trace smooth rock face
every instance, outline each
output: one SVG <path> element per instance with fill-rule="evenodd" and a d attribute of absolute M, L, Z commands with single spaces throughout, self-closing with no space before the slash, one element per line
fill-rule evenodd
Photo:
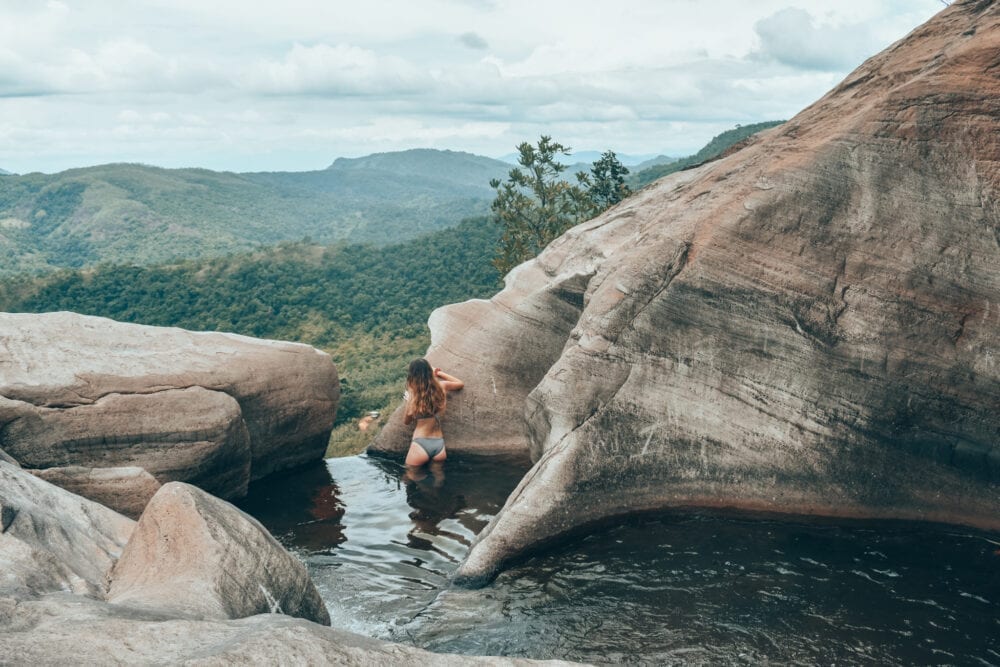
<path fill-rule="evenodd" d="M 80 466 L 69 466 L 27 471 L 57 486 L 106 506 L 132 519 L 138 519 L 147 503 L 159 489 L 161 485 L 149 472 L 139 467 L 101 468 L 88 468 Z"/>
<path fill-rule="evenodd" d="M 196 621 L 166 618 L 154 613 L 141 614 L 118 607 L 64 594 L 53 594 L 39 600 L 19 603 L 0 597 L 0 656 L 16 656 L 23 664 L 122 665 L 146 664 L 225 665 L 337 665 L 367 667 L 496 665 L 511 666 L 542 664 L 555 666 L 569 664 L 557 661 L 539 662 L 531 660 L 434 654 L 417 648 L 379 641 L 287 616 L 267 614 L 236 620 L 208 620 Z"/>
<path fill-rule="evenodd" d="M 178 329 L 141 326 L 70 313 L 53 313 L 38 315 L 0 313 L 0 446 L 26 467 L 40 469 L 78 465 L 91 468 L 139 466 L 161 482 L 188 481 L 225 498 L 242 496 L 249 481 L 323 456 L 339 398 L 339 380 L 329 356 L 305 345 L 253 339 L 230 334 L 194 333 Z"/>
<path fill-rule="evenodd" d="M 14 466 L 0 461 L 0 579 L 0 596 L 8 595 L 28 599 L 47 592 L 66 590 L 79 594 L 101 597 L 107 589 L 106 574 L 121 553 L 135 525 L 132 521 L 97 503 L 89 501 L 50 484 Z"/>
<path fill-rule="evenodd" d="M 800 115 L 718 161 L 662 180 L 554 242 L 540 257 L 508 275 L 506 289 L 491 301 L 454 305 L 434 314 L 431 360 L 467 380 L 474 412 L 452 412 L 444 430 L 451 448 L 488 453 L 511 445 L 520 430 L 536 464 L 476 542 L 458 573 L 458 582 L 484 582 L 507 560 L 547 539 L 618 514 L 674 506 L 703 506 L 847 516 L 925 519 L 1000 529 L 1000 64 L 1000 3 L 958 2 L 863 66 Z M 517 367 L 527 357 L 547 364 L 544 373 Z"/>
<path fill-rule="evenodd" d="M 278 612 L 329 625 L 327 610 L 301 562 L 286 552 L 256 520 L 229 504 L 191 485 L 173 482 L 163 486 L 148 504 L 112 573 L 108 601 L 119 605 L 171 613 L 180 617 L 228 619 Z"/>

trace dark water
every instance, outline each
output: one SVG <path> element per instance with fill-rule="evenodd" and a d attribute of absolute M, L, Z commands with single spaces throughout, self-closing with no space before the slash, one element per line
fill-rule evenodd
<path fill-rule="evenodd" d="M 661 514 L 610 526 L 504 572 L 491 587 L 474 591 L 449 588 L 449 580 L 474 536 L 499 509 L 524 472 L 522 466 L 454 460 L 420 480 L 403 479 L 401 466 L 363 456 L 336 459 L 255 484 L 243 506 L 306 562 L 337 627 L 443 652 L 569 659 L 594 663 L 673 664 L 918 664 L 1000 665 L 1000 536 L 919 523 L 780 520 L 710 513 Z"/>

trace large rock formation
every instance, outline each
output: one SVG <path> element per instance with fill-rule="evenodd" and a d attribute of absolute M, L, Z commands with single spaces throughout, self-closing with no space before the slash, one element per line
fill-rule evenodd
<path fill-rule="evenodd" d="M 554 242 L 540 257 L 514 270 L 495 299 L 449 307 L 434 314 L 430 359 L 468 381 L 462 402 L 474 406 L 463 428 L 445 424 L 450 449 L 484 451 L 522 439 L 537 463 L 473 546 L 457 577 L 468 584 L 487 580 L 503 562 L 545 540 L 617 514 L 673 506 L 713 506 L 829 515 L 928 519 L 1000 529 L 1000 49 L 1000 4 L 981 1 L 958 2 L 862 66 L 831 92 L 788 122 L 717 161 L 664 179 Z M 544 371 L 518 367 L 529 358 L 544 365 Z"/>
<path fill-rule="evenodd" d="M 340 388 L 330 357 L 306 345 L 254 339 L 230 334 L 204 333 L 127 324 L 69 313 L 34 315 L 0 313 L 0 446 L 25 468 L 42 469 L 76 466 L 86 468 L 141 467 L 159 482 L 188 481 L 226 499 L 244 495 L 248 481 L 323 456 L 334 417 Z M 149 480 L 120 477 L 121 495 L 130 499 L 150 492 Z M 107 480 L 101 481 L 102 489 L 87 490 L 85 475 L 75 474 L 77 492 L 107 501 Z"/>
<path fill-rule="evenodd" d="M 112 573 L 108 600 L 113 603 L 174 613 L 182 617 L 230 619 L 271 612 L 279 612 L 329 625 L 329 615 L 304 566 L 282 548 L 259 522 L 231 505 L 187 484 L 172 482 L 162 487 L 148 504 Z"/>
<path fill-rule="evenodd" d="M 231 505 L 186 484 L 166 484 L 150 503 L 138 524 L 96 503 L 74 495 L 5 462 L 0 462 L 0 661 L 5 664 L 175 664 L 228 665 L 234 664 L 443 665 L 487 664 L 528 665 L 534 661 L 437 655 L 415 648 L 370 639 L 286 614 L 296 614 L 329 623 L 326 612 L 302 565 L 280 547 L 259 524 Z"/>

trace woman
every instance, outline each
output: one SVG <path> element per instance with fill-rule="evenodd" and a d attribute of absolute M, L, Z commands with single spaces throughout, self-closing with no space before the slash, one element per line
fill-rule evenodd
<path fill-rule="evenodd" d="M 410 363 L 407 380 L 407 390 L 404 396 L 405 401 L 404 424 L 416 423 L 410 447 L 406 457 L 406 465 L 411 466 L 420 466 L 430 461 L 445 461 L 446 454 L 440 418 L 444 411 L 447 400 L 447 392 L 461 390 L 464 386 L 463 382 L 437 368 L 432 368 L 426 359 L 421 358 Z"/>

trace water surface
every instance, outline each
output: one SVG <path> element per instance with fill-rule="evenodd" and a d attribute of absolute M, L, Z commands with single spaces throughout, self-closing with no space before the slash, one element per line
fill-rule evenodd
<path fill-rule="evenodd" d="M 711 512 L 662 513 L 619 522 L 534 557 L 501 574 L 490 587 L 473 591 L 451 588 L 448 581 L 478 530 L 498 511 L 525 471 L 521 465 L 455 459 L 417 479 L 405 477 L 403 467 L 387 461 L 360 456 L 334 459 L 254 484 L 243 508 L 260 519 L 282 543 L 306 562 L 338 628 L 445 652 L 646 664 L 833 664 L 955 664 L 1000 665 L 1000 536 L 964 529 L 909 522 L 856 522 L 762 518 Z"/>

